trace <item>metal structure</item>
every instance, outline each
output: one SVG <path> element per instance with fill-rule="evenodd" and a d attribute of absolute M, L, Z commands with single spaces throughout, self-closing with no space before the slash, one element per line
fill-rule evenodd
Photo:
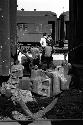
<path fill-rule="evenodd" d="M 8 76 L 10 71 L 10 68 L 11 60 L 15 61 L 16 53 L 16 20 L 17 4 L 17 0 L 0 0 L 0 76 Z"/>

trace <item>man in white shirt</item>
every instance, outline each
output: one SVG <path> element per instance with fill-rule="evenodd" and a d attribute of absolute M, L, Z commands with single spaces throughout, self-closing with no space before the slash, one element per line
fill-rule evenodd
<path fill-rule="evenodd" d="M 42 63 L 43 63 L 45 56 L 44 58 L 45 52 L 45 48 L 47 45 L 46 41 L 47 37 L 46 33 L 43 33 L 43 37 L 41 38 L 40 42 L 42 49 L 41 62 Z"/>
<path fill-rule="evenodd" d="M 41 38 L 40 43 L 42 47 L 44 47 L 48 44 L 46 42 L 47 36 L 45 32 L 43 35 L 43 38 Z"/>
<path fill-rule="evenodd" d="M 41 64 L 45 64 L 43 63 L 47 64 L 47 68 L 49 68 L 52 63 L 53 60 L 52 55 L 52 50 L 51 43 L 48 41 L 51 41 L 47 38 L 49 38 L 46 34 L 45 32 L 43 35 L 43 38 L 41 38 L 40 43 L 42 47 L 42 53 L 41 60 Z"/>
<path fill-rule="evenodd" d="M 25 57 L 25 55 L 20 52 L 19 51 L 18 58 L 19 62 L 22 63 L 22 57 Z"/>

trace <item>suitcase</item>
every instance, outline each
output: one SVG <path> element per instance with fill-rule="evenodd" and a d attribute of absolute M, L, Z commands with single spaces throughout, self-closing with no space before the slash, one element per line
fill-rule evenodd
<path fill-rule="evenodd" d="M 51 78 L 48 77 L 43 70 L 39 69 L 38 70 L 34 70 L 32 71 L 31 80 L 33 84 L 32 85 L 32 89 L 33 87 L 32 91 L 40 95 L 50 97 L 52 94 L 52 85 Z"/>
<path fill-rule="evenodd" d="M 48 71 L 47 74 L 51 79 L 52 81 L 52 95 L 56 95 L 60 93 L 61 93 L 60 85 L 61 87 L 60 83 L 60 79 L 58 75 L 58 70 L 54 70 L 52 71 Z"/>

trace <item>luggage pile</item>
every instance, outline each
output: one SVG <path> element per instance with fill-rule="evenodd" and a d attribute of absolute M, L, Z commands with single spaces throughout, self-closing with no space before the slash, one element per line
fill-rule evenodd
<path fill-rule="evenodd" d="M 50 97 L 52 92 L 51 87 L 51 80 L 45 73 L 42 69 L 36 69 L 38 70 L 33 69 L 31 73 L 31 80 L 33 85 L 32 86 L 33 90 L 32 88 L 32 91 L 38 94 L 43 96 Z"/>
<path fill-rule="evenodd" d="M 71 83 L 71 78 L 72 76 L 68 74 L 68 70 L 67 72 L 68 67 L 66 64 L 64 67 L 62 66 L 56 68 L 52 70 L 51 68 L 51 70 L 47 70 L 45 71 L 41 69 L 33 69 L 31 72 L 31 79 L 33 87 L 32 86 L 33 90 L 32 91 L 36 92 L 36 93 L 41 95 L 43 96 L 50 97 L 61 93 L 62 91 L 67 90 L 69 89 L 70 81 Z"/>
<path fill-rule="evenodd" d="M 47 70 L 45 71 L 41 69 L 36 68 L 32 69 L 31 73 L 31 77 L 30 78 L 26 77 L 23 77 L 23 67 L 17 65 L 13 65 L 12 69 L 11 67 L 11 72 L 9 80 L 5 83 L 2 83 L 2 86 L 0 90 L 1 92 L 1 94 L 5 95 L 8 99 L 10 98 L 14 105 L 14 106 L 19 107 L 15 105 L 20 105 L 20 111 L 22 112 L 17 111 L 18 110 L 13 110 L 12 113 L 13 118 L 17 120 L 20 116 L 20 114 L 23 118 L 23 116 L 24 114 L 24 120 L 25 119 L 28 120 L 28 118 L 35 119 L 39 119 L 43 117 L 46 113 L 54 107 L 57 102 L 58 97 L 57 99 L 56 95 L 58 95 L 62 92 L 61 87 L 61 85 L 66 84 L 68 80 L 65 76 L 66 76 L 64 72 L 59 68 L 58 68 L 51 70 Z M 31 104 L 33 104 L 37 105 L 37 112 L 32 112 L 36 108 Z M 40 99 L 36 98 L 35 97 L 33 93 L 40 95 Z M 68 86 L 64 88 L 63 86 L 63 90 L 69 89 L 69 84 L 68 82 Z M 30 109 L 29 106 L 32 107 L 30 111 Z M 43 104 L 47 103 L 46 106 Z M 42 105 L 39 106 L 39 104 L 40 104 Z M 25 118 L 25 116 L 26 116 L 28 117 Z M 21 113 L 23 114 L 23 115 L 21 115 Z M 17 117 L 15 116 L 16 114 L 17 116 Z M 39 102 L 37 101 L 40 100 Z M 48 101 L 51 100 L 50 102 Z M 40 102 L 42 103 L 39 103 Z M 19 117 L 18 116 L 19 114 Z"/>

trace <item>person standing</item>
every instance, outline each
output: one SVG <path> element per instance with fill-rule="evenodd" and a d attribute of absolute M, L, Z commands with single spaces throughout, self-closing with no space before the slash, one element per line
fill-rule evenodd
<path fill-rule="evenodd" d="M 33 57 L 30 57 L 25 48 L 22 52 L 24 56 L 21 57 L 21 63 L 24 67 L 23 74 L 23 76 L 27 77 L 25 76 L 30 76 L 31 74 L 31 69 L 30 65 L 31 65 L 33 59 L 31 58 Z"/>
<path fill-rule="evenodd" d="M 41 62 L 42 66 L 44 64 L 48 65 L 45 67 L 48 69 L 52 61 L 52 48 L 50 42 L 51 41 L 47 38 L 49 38 L 46 34 L 45 32 L 44 35 L 43 33 L 44 38 L 40 40 L 41 45 L 42 47 L 42 51 Z"/>
<path fill-rule="evenodd" d="M 38 47 L 32 47 L 31 50 L 33 60 L 32 64 L 33 62 L 33 66 L 38 65 L 36 66 L 40 67 L 40 52 Z"/>
<path fill-rule="evenodd" d="M 40 41 L 40 44 L 42 48 L 42 49 L 41 62 L 41 64 L 43 64 L 45 59 L 45 55 L 44 57 L 45 53 L 45 48 L 47 45 L 47 34 L 45 33 L 43 33 L 43 36 Z"/>
<path fill-rule="evenodd" d="M 41 38 L 40 43 L 42 47 L 45 47 L 47 44 L 46 39 L 47 41 L 47 34 L 45 33 L 43 33 L 43 37 Z"/>

